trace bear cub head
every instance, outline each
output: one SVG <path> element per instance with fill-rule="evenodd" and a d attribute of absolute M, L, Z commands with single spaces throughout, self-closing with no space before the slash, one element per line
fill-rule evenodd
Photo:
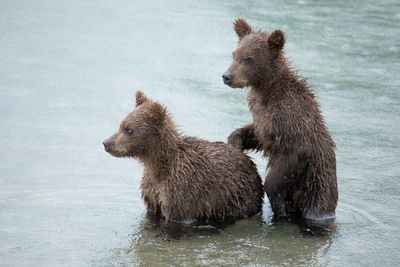
<path fill-rule="evenodd" d="M 134 157 L 140 159 L 144 159 L 151 154 L 158 151 L 151 151 L 155 148 L 159 147 L 161 142 L 160 133 L 168 121 L 167 109 L 160 104 L 148 99 L 142 91 L 137 91 L 136 96 L 136 107 L 121 123 L 117 132 L 103 142 L 106 151 L 116 157 Z M 171 121 L 169 126 L 173 126 Z"/>
<path fill-rule="evenodd" d="M 282 65 L 283 57 L 283 49 L 285 41 L 285 37 L 283 32 L 279 30 L 270 33 L 263 31 L 254 31 L 250 25 L 243 19 L 237 19 L 234 23 L 234 29 L 239 38 L 236 50 L 232 53 L 233 57 L 233 61 L 227 70 L 223 73 L 222 77 L 225 84 L 233 88 L 241 88 L 251 86 L 262 86 L 262 82 L 274 77 L 275 73 L 274 72 Z"/>

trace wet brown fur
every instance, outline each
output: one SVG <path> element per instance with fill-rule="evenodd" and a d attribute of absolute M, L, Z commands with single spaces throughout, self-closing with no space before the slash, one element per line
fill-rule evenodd
<path fill-rule="evenodd" d="M 232 63 L 224 75 L 231 75 L 232 80 L 228 85 L 235 88 L 251 87 L 247 97 L 249 107 L 253 117 L 253 123 L 238 129 L 228 137 L 228 142 L 234 146 L 243 150 L 254 149 L 264 151 L 264 156 L 269 158 L 267 169 L 268 173 L 264 186 L 275 215 L 279 217 L 301 216 L 306 219 L 321 220 L 334 217 L 338 198 L 336 171 L 335 145 L 326 127 L 317 102 L 313 93 L 310 89 L 305 80 L 300 79 L 291 69 L 283 53 L 283 48 L 285 41 L 284 33 L 278 29 L 271 34 L 264 31 L 255 32 L 243 19 L 237 19 L 234 24 L 234 28 L 239 38 L 238 47 L 233 53 L 234 57 Z"/>
<path fill-rule="evenodd" d="M 181 136 L 165 107 L 158 103 L 150 100 L 139 90 L 136 96 L 136 108 L 122 122 L 119 130 L 104 142 L 110 144 L 106 150 L 111 154 L 118 157 L 135 157 L 144 164 L 144 173 L 141 183 L 142 197 L 150 213 L 160 215 L 168 221 L 183 222 L 215 221 L 222 222 L 227 221 L 232 222 L 238 219 L 255 215 L 261 211 L 263 195 L 262 181 L 252 160 L 241 151 L 227 144 L 220 142 L 210 142 L 193 137 Z"/>

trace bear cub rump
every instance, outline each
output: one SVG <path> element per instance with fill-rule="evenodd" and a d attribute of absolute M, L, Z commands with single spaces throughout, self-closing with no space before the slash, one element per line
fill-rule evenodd
<path fill-rule="evenodd" d="M 137 91 L 136 96 L 136 107 L 122 122 L 118 131 L 103 143 L 107 152 L 116 157 L 134 157 L 144 164 L 144 173 L 140 186 L 143 199 L 150 214 L 154 214 L 170 222 L 223 222 L 227 221 L 231 222 L 257 214 L 261 211 L 264 194 L 261 179 L 254 164 L 249 157 L 239 150 L 230 145 L 219 142 L 210 142 L 193 137 L 187 137 L 180 134 L 165 107 L 147 98 L 142 91 Z"/>

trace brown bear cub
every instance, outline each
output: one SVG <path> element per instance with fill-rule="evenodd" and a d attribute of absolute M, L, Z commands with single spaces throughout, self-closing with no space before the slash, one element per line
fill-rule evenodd
<path fill-rule="evenodd" d="M 214 221 L 219 222 L 233 222 L 238 219 L 252 216 L 260 212 L 262 207 L 264 192 L 262 186 L 262 182 L 255 165 L 246 154 L 230 145 L 219 142 L 210 142 L 193 137 L 187 137 L 180 134 L 165 107 L 148 99 L 143 92 L 138 91 L 136 95 L 136 107 L 122 122 L 118 131 L 103 143 L 107 152 L 116 157 L 134 157 L 144 164 L 144 173 L 141 183 L 141 189 L 142 197 L 150 214 L 160 216 L 168 222 L 205 223 Z"/>
<path fill-rule="evenodd" d="M 269 158 L 267 167 L 268 172 L 264 186 L 274 214 L 278 217 L 296 218 L 300 217 L 318 222 L 328 220 L 328 224 L 333 220 L 338 199 L 336 171 L 335 145 L 326 127 L 317 102 L 313 93 L 310 89 L 305 80 L 300 79 L 291 69 L 283 51 L 285 40 L 284 32 L 277 30 L 271 33 L 263 31 L 254 31 L 244 19 L 237 19 L 234 23 L 234 28 L 239 38 L 238 45 L 233 54 L 233 61 L 223 76 L 224 83 L 231 87 L 236 88 L 251 87 L 247 99 L 253 119 L 252 123 L 236 130 L 228 138 L 228 142 L 237 148 L 248 150 L 254 149 L 263 152 L 265 157 Z"/>

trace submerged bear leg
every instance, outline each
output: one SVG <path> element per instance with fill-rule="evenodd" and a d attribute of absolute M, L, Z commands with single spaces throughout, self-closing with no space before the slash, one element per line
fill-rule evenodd
<path fill-rule="evenodd" d="M 271 208 L 274 213 L 275 217 L 279 218 L 283 217 L 287 217 L 285 198 L 286 198 L 286 189 L 281 187 L 281 182 L 280 184 L 276 183 L 281 179 L 280 175 L 275 174 L 270 172 L 267 176 L 266 179 L 264 186 L 264 190 L 265 190 L 269 200 L 271 207 Z"/>
<path fill-rule="evenodd" d="M 269 171 L 264 184 L 264 188 L 270 201 L 272 210 L 277 217 L 287 217 L 289 216 L 294 217 L 299 215 L 302 216 L 303 210 L 301 210 L 304 201 L 302 192 L 298 185 L 304 178 L 305 173 L 307 173 L 308 166 L 308 162 L 305 160 L 304 155 L 293 155 L 285 157 L 271 157 L 268 165 Z"/>

